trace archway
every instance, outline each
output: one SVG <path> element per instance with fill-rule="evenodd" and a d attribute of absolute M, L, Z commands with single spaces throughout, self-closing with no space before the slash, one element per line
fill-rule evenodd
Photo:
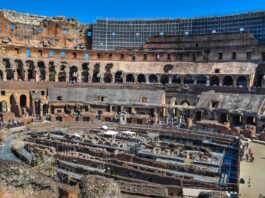
<path fill-rule="evenodd" d="M 6 101 L 2 100 L 0 103 L 0 112 L 7 112 L 7 105 Z"/>
<path fill-rule="evenodd" d="M 167 75 L 162 75 L 160 81 L 162 84 L 166 84 L 169 83 L 169 79 Z"/>
<path fill-rule="evenodd" d="M 48 112 L 48 106 L 49 105 L 45 104 L 43 106 L 43 116 L 45 116 Z"/>
<path fill-rule="evenodd" d="M 55 81 L 56 75 L 55 66 L 52 64 L 50 64 L 49 71 L 49 81 Z"/>
<path fill-rule="evenodd" d="M 22 107 L 26 107 L 27 105 L 27 100 L 26 95 L 21 95 L 20 98 L 20 106 Z"/>
<path fill-rule="evenodd" d="M 233 78 L 230 76 L 225 76 L 223 79 L 223 86 L 233 86 Z"/>
<path fill-rule="evenodd" d="M 219 86 L 219 80 L 218 76 L 211 76 L 210 79 L 210 86 Z"/>
<path fill-rule="evenodd" d="M 176 84 L 180 84 L 181 82 L 181 76 L 177 75 L 174 75 L 172 78 L 172 83 Z"/>
<path fill-rule="evenodd" d="M 123 72 L 121 71 L 117 71 L 115 74 L 115 83 L 123 83 Z"/>
<path fill-rule="evenodd" d="M 82 66 L 82 82 L 88 82 L 89 80 L 89 73 L 88 70 L 89 72 L 88 63 L 84 63 Z"/>
<path fill-rule="evenodd" d="M 137 82 L 140 83 L 145 83 L 146 81 L 145 75 L 143 74 L 139 74 L 137 77 Z"/>
<path fill-rule="evenodd" d="M 134 77 L 133 74 L 127 74 L 126 77 L 126 82 L 129 83 L 134 83 L 135 79 L 134 81 Z"/>
<path fill-rule="evenodd" d="M 197 78 L 197 84 L 199 84 L 203 85 L 207 84 L 207 77 L 203 75 L 199 75 Z"/>
<path fill-rule="evenodd" d="M 158 81 L 158 79 L 156 75 L 152 74 L 149 76 L 149 83 L 157 83 Z"/>
<path fill-rule="evenodd" d="M 5 67 L 6 71 L 6 79 L 9 80 L 14 80 L 14 72 L 12 67 L 11 66 L 10 62 L 8 58 L 4 58 L 6 59 L 3 59 L 3 63 Z"/>
<path fill-rule="evenodd" d="M 2 82 L 3 78 L 3 73 L 1 69 L 0 71 L 0 79 Z"/>
<path fill-rule="evenodd" d="M 69 81 L 72 82 L 77 82 L 78 74 L 78 68 L 76 66 L 72 66 L 71 68 L 70 66 L 69 77 Z"/>
<path fill-rule="evenodd" d="M 17 71 L 17 79 L 20 80 L 24 81 L 25 80 L 25 76 L 24 71 L 23 62 L 20 60 L 15 60 L 15 62 L 17 66 L 16 73 Z"/>
<path fill-rule="evenodd" d="M 112 76 L 111 72 L 106 72 L 104 75 L 104 82 L 107 83 L 111 83 L 112 81 Z"/>
<path fill-rule="evenodd" d="M 58 79 L 59 82 L 65 82 L 66 80 L 66 76 L 65 65 L 61 65 L 60 68 Z"/>
<path fill-rule="evenodd" d="M 101 77 L 100 72 L 100 65 L 99 64 L 95 64 L 94 67 L 93 73 L 92 82 L 96 82 L 94 83 L 100 82 L 100 75 Z"/>
<path fill-rule="evenodd" d="M 247 87 L 248 85 L 248 81 L 246 77 L 244 76 L 239 76 L 237 80 L 237 86 L 240 87 Z"/>
<path fill-rule="evenodd" d="M 39 78 L 40 80 L 45 81 L 46 79 L 45 65 L 43 61 L 39 62 L 38 61 L 39 74 Z"/>
<path fill-rule="evenodd" d="M 187 76 L 184 76 L 184 84 L 194 84 L 194 81 L 193 76 L 189 75 L 185 75 Z"/>
<path fill-rule="evenodd" d="M 27 62 L 28 70 L 28 79 L 29 81 L 37 79 L 34 77 L 36 77 L 35 72 L 35 66 L 33 61 L 27 61 L 26 64 Z"/>

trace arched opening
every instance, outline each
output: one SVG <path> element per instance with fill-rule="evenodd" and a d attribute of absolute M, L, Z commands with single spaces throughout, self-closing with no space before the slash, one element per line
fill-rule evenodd
<path fill-rule="evenodd" d="M 122 71 L 117 71 L 115 74 L 115 83 L 123 83 L 123 75 Z"/>
<path fill-rule="evenodd" d="M 92 82 L 100 82 L 100 65 L 99 64 L 95 64 L 94 66 L 93 75 Z"/>
<path fill-rule="evenodd" d="M 26 64 L 27 62 L 28 70 L 28 79 L 29 81 L 37 79 L 34 77 L 36 77 L 35 70 L 35 66 L 33 61 L 27 61 Z"/>
<path fill-rule="evenodd" d="M 181 83 L 181 76 L 177 75 L 174 75 L 172 78 L 172 83 L 179 84 Z"/>
<path fill-rule="evenodd" d="M 240 76 L 239 78 L 238 76 L 237 82 L 237 86 L 240 87 L 247 87 L 248 85 L 248 81 L 246 77 L 244 76 Z"/>
<path fill-rule="evenodd" d="M 211 76 L 210 79 L 210 86 L 219 86 L 219 80 L 218 76 Z"/>
<path fill-rule="evenodd" d="M 82 66 L 82 82 L 88 82 L 89 80 L 89 73 L 88 70 L 89 72 L 88 63 L 84 63 Z"/>
<path fill-rule="evenodd" d="M 162 84 L 166 84 L 169 83 L 169 79 L 167 75 L 162 75 L 160 81 Z"/>
<path fill-rule="evenodd" d="M 149 76 L 149 83 L 157 83 L 158 81 L 158 79 L 156 75 L 153 74 Z"/>
<path fill-rule="evenodd" d="M 56 77 L 56 73 L 54 64 L 52 63 L 48 64 L 50 65 L 49 68 L 49 81 L 53 81 L 54 82 Z"/>
<path fill-rule="evenodd" d="M 38 61 L 39 74 L 39 78 L 40 80 L 45 81 L 46 79 L 45 65 L 43 61 L 39 62 Z"/>
<path fill-rule="evenodd" d="M 129 83 L 134 83 L 135 79 L 134 81 L 134 77 L 133 74 L 127 74 L 126 78 L 126 82 Z"/>
<path fill-rule="evenodd" d="M 3 63 L 5 67 L 6 71 L 6 79 L 9 80 L 14 80 L 14 72 L 12 67 L 11 69 L 11 65 L 10 62 L 8 58 L 4 58 L 6 59 L 3 59 Z"/>
<path fill-rule="evenodd" d="M 76 66 L 72 66 L 71 68 L 70 66 L 69 77 L 69 81 L 72 82 L 77 82 L 78 72 L 78 68 Z"/>
<path fill-rule="evenodd" d="M 187 101 L 185 100 L 181 102 L 180 105 L 185 106 L 190 106 L 190 103 Z"/>
<path fill-rule="evenodd" d="M 112 76 L 111 72 L 105 72 L 104 77 L 104 82 L 107 83 L 111 83 L 112 81 Z"/>
<path fill-rule="evenodd" d="M 4 80 L 3 79 L 3 73 L 1 69 L 0 71 L 0 81 Z"/>
<path fill-rule="evenodd" d="M 203 85 L 207 84 L 207 77 L 203 75 L 199 75 L 197 78 L 197 84 L 199 84 Z"/>
<path fill-rule="evenodd" d="M 225 76 L 223 80 L 223 86 L 233 86 L 233 78 L 230 76 Z"/>
<path fill-rule="evenodd" d="M 15 62 L 17 66 L 17 71 L 16 69 L 17 73 L 17 77 L 19 81 L 20 80 L 24 81 L 25 80 L 25 76 L 24 71 L 23 62 L 20 60 L 15 60 Z"/>
<path fill-rule="evenodd" d="M 0 102 L 0 112 L 7 112 L 7 105 L 6 100 L 5 102 L 4 100 Z"/>
<path fill-rule="evenodd" d="M 21 95 L 20 98 L 20 106 L 22 107 L 26 107 L 27 105 L 27 99 L 25 95 Z"/>
<path fill-rule="evenodd" d="M 145 83 L 146 81 L 145 75 L 143 74 L 139 74 L 137 77 L 137 82 L 140 83 Z"/>
<path fill-rule="evenodd" d="M 65 65 L 61 65 L 60 68 L 58 79 L 59 82 L 65 82 L 66 80 L 66 76 Z"/>
<path fill-rule="evenodd" d="M 256 67 L 254 82 L 254 85 L 257 87 L 265 87 L 264 84 L 265 86 L 265 81 L 264 77 L 265 73 L 265 65 L 263 64 L 261 64 Z"/>
<path fill-rule="evenodd" d="M 184 84 L 194 84 L 194 80 L 193 76 L 189 75 L 185 75 L 187 76 L 184 76 Z"/>
<path fill-rule="evenodd" d="M 49 105 L 45 104 L 43 106 L 43 116 L 45 116 L 48 112 L 48 106 Z"/>

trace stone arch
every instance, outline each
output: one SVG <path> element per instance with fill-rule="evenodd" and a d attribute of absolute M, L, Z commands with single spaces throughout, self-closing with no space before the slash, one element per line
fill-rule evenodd
<path fill-rule="evenodd" d="M 140 83 L 145 83 L 146 82 L 146 78 L 144 74 L 139 74 L 137 77 L 137 82 Z"/>
<path fill-rule="evenodd" d="M 0 112 L 7 112 L 7 102 L 4 100 L 3 99 L 0 103 Z"/>
<path fill-rule="evenodd" d="M 66 70 L 65 72 L 66 66 L 65 65 L 61 65 L 60 68 L 59 74 L 58 77 L 58 81 L 61 82 L 66 82 Z"/>
<path fill-rule="evenodd" d="M 89 70 L 88 65 L 90 64 L 86 63 L 83 63 L 82 66 L 82 77 L 81 81 L 84 82 L 89 82 Z"/>
<path fill-rule="evenodd" d="M 197 76 L 197 84 L 199 84 L 203 85 L 207 84 L 207 77 L 204 75 L 201 75 Z"/>
<path fill-rule="evenodd" d="M 14 80 L 14 72 L 12 67 L 11 66 L 10 62 L 8 58 L 4 58 L 3 61 L 4 67 L 5 65 L 6 73 L 6 79 L 9 80 Z"/>
<path fill-rule="evenodd" d="M 26 107 L 27 105 L 27 99 L 26 94 L 25 96 L 24 94 L 20 96 L 20 106 L 22 107 Z"/>
<path fill-rule="evenodd" d="M 39 61 L 37 65 L 38 65 L 39 73 L 39 80 L 45 81 L 46 79 L 46 78 L 45 63 L 43 61 Z"/>
<path fill-rule="evenodd" d="M 43 116 L 45 116 L 48 112 L 48 105 L 46 104 L 44 104 L 42 108 Z"/>
<path fill-rule="evenodd" d="M 230 76 L 225 76 L 223 79 L 223 86 L 233 86 L 233 78 Z"/>
<path fill-rule="evenodd" d="M 56 77 L 56 73 L 55 66 L 53 62 L 50 62 L 49 65 L 49 81 L 53 81 L 57 80 L 55 79 Z"/>
<path fill-rule="evenodd" d="M 112 81 L 113 76 L 112 76 L 111 72 L 105 72 L 104 77 L 104 82 L 107 83 L 111 83 Z"/>
<path fill-rule="evenodd" d="M 22 60 L 15 60 L 16 65 L 17 65 L 16 69 L 17 75 L 17 79 L 20 80 L 24 81 L 25 79 L 25 75 L 24 68 Z"/>
<path fill-rule="evenodd" d="M 1 69 L 0 71 L 0 81 L 4 80 L 3 79 L 3 73 Z"/>
<path fill-rule="evenodd" d="M 211 76 L 210 79 L 210 86 L 219 86 L 220 81 L 219 83 L 219 77 L 215 75 L 213 76 Z"/>
<path fill-rule="evenodd" d="M 95 64 L 94 67 L 93 73 L 92 82 L 96 82 L 94 83 L 100 82 L 100 65 L 99 64 Z"/>
<path fill-rule="evenodd" d="M 134 83 L 135 82 L 134 75 L 132 74 L 127 74 L 126 77 L 126 82 L 129 83 Z"/>
<path fill-rule="evenodd" d="M 152 74 L 149 76 L 149 83 L 157 83 L 158 81 L 158 79 L 156 75 Z"/>
<path fill-rule="evenodd" d="M 31 80 L 36 80 L 36 74 L 34 62 L 30 60 L 28 60 L 27 62 L 26 60 L 28 74 L 28 78 L 29 82 Z"/>
<path fill-rule="evenodd" d="M 261 64 L 256 67 L 255 76 L 254 83 L 256 87 L 264 87 L 264 81 L 265 83 L 264 79 L 265 71 L 265 65 L 263 64 Z"/>
<path fill-rule="evenodd" d="M 162 84 L 168 84 L 169 83 L 169 79 L 168 75 L 162 75 L 160 81 Z"/>
<path fill-rule="evenodd" d="M 69 81 L 72 82 L 77 82 L 78 76 L 78 68 L 75 66 L 71 66 L 69 70 Z"/>
<path fill-rule="evenodd" d="M 181 82 L 181 76 L 177 75 L 174 75 L 172 78 L 172 83 L 176 84 L 180 84 Z"/>
<path fill-rule="evenodd" d="M 121 71 L 117 71 L 115 74 L 115 83 L 123 83 L 123 72 Z"/>
<path fill-rule="evenodd" d="M 194 84 L 194 79 L 192 75 L 188 75 L 184 76 L 184 84 Z"/>
<path fill-rule="evenodd" d="M 237 79 L 237 86 L 240 87 L 247 87 L 248 85 L 248 81 L 246 77 L 244 76 L 239 76 Z"/>

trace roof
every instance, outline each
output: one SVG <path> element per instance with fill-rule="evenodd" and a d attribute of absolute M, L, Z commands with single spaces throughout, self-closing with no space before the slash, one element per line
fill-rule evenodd
<path fill-rule="evenodd" d="M 253 113 L 258 114 L 260 109 L 263 104 L 265 97 L 265 96 L 261 95 L 247 94 L 242 94 L 222 93 L 215 93 L 214 91 L 211 91 L 207 92 L 203 92 L 200 96 L 199 100 L 196 106 L 196 109 L 209 109 L 211 106 L 212 102 L 214 102 L 218 103 L 217 107 L 214 109 L 221 109 L 233 112 L 238 112 Z"/>
<path fill-rule="evenodd" d="M 162 90 L 144 90 L 124 89 L 126 88 L 118 89 L 114 89 L 92 88 L 48 88 L 48 103 L 61 102 L 80 102 L 85 103 L 91 105 L 109 105 L 113 104 L 117 105 L 118 104 L 122 105 L 157 106 L 161 105 L 162 99 L 164 98 L 165 92 Z M 146 103 L 142 103 L 142 98 L 144 97 L 148 98 Z"/>

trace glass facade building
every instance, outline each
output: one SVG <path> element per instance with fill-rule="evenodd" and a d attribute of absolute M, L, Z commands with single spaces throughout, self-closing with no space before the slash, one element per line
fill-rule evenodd
<path fill-rule="evenodd" d="M 140 48 L 147 41 L 150 36 L 194 35 L 200 35 L 224 33 L 238 32 L 247 31 L 253 34 L 260 43 L 265 43 L 265 11 L 263 12 L 253 12 L 234 15 L 211 17 L 205 17 L 189 19 L 169 19 L 147 20 L 116 20 L 100 19 L 93 25 L 92 42 L 92 50 L 113 50 L 117 48 Z"/>

